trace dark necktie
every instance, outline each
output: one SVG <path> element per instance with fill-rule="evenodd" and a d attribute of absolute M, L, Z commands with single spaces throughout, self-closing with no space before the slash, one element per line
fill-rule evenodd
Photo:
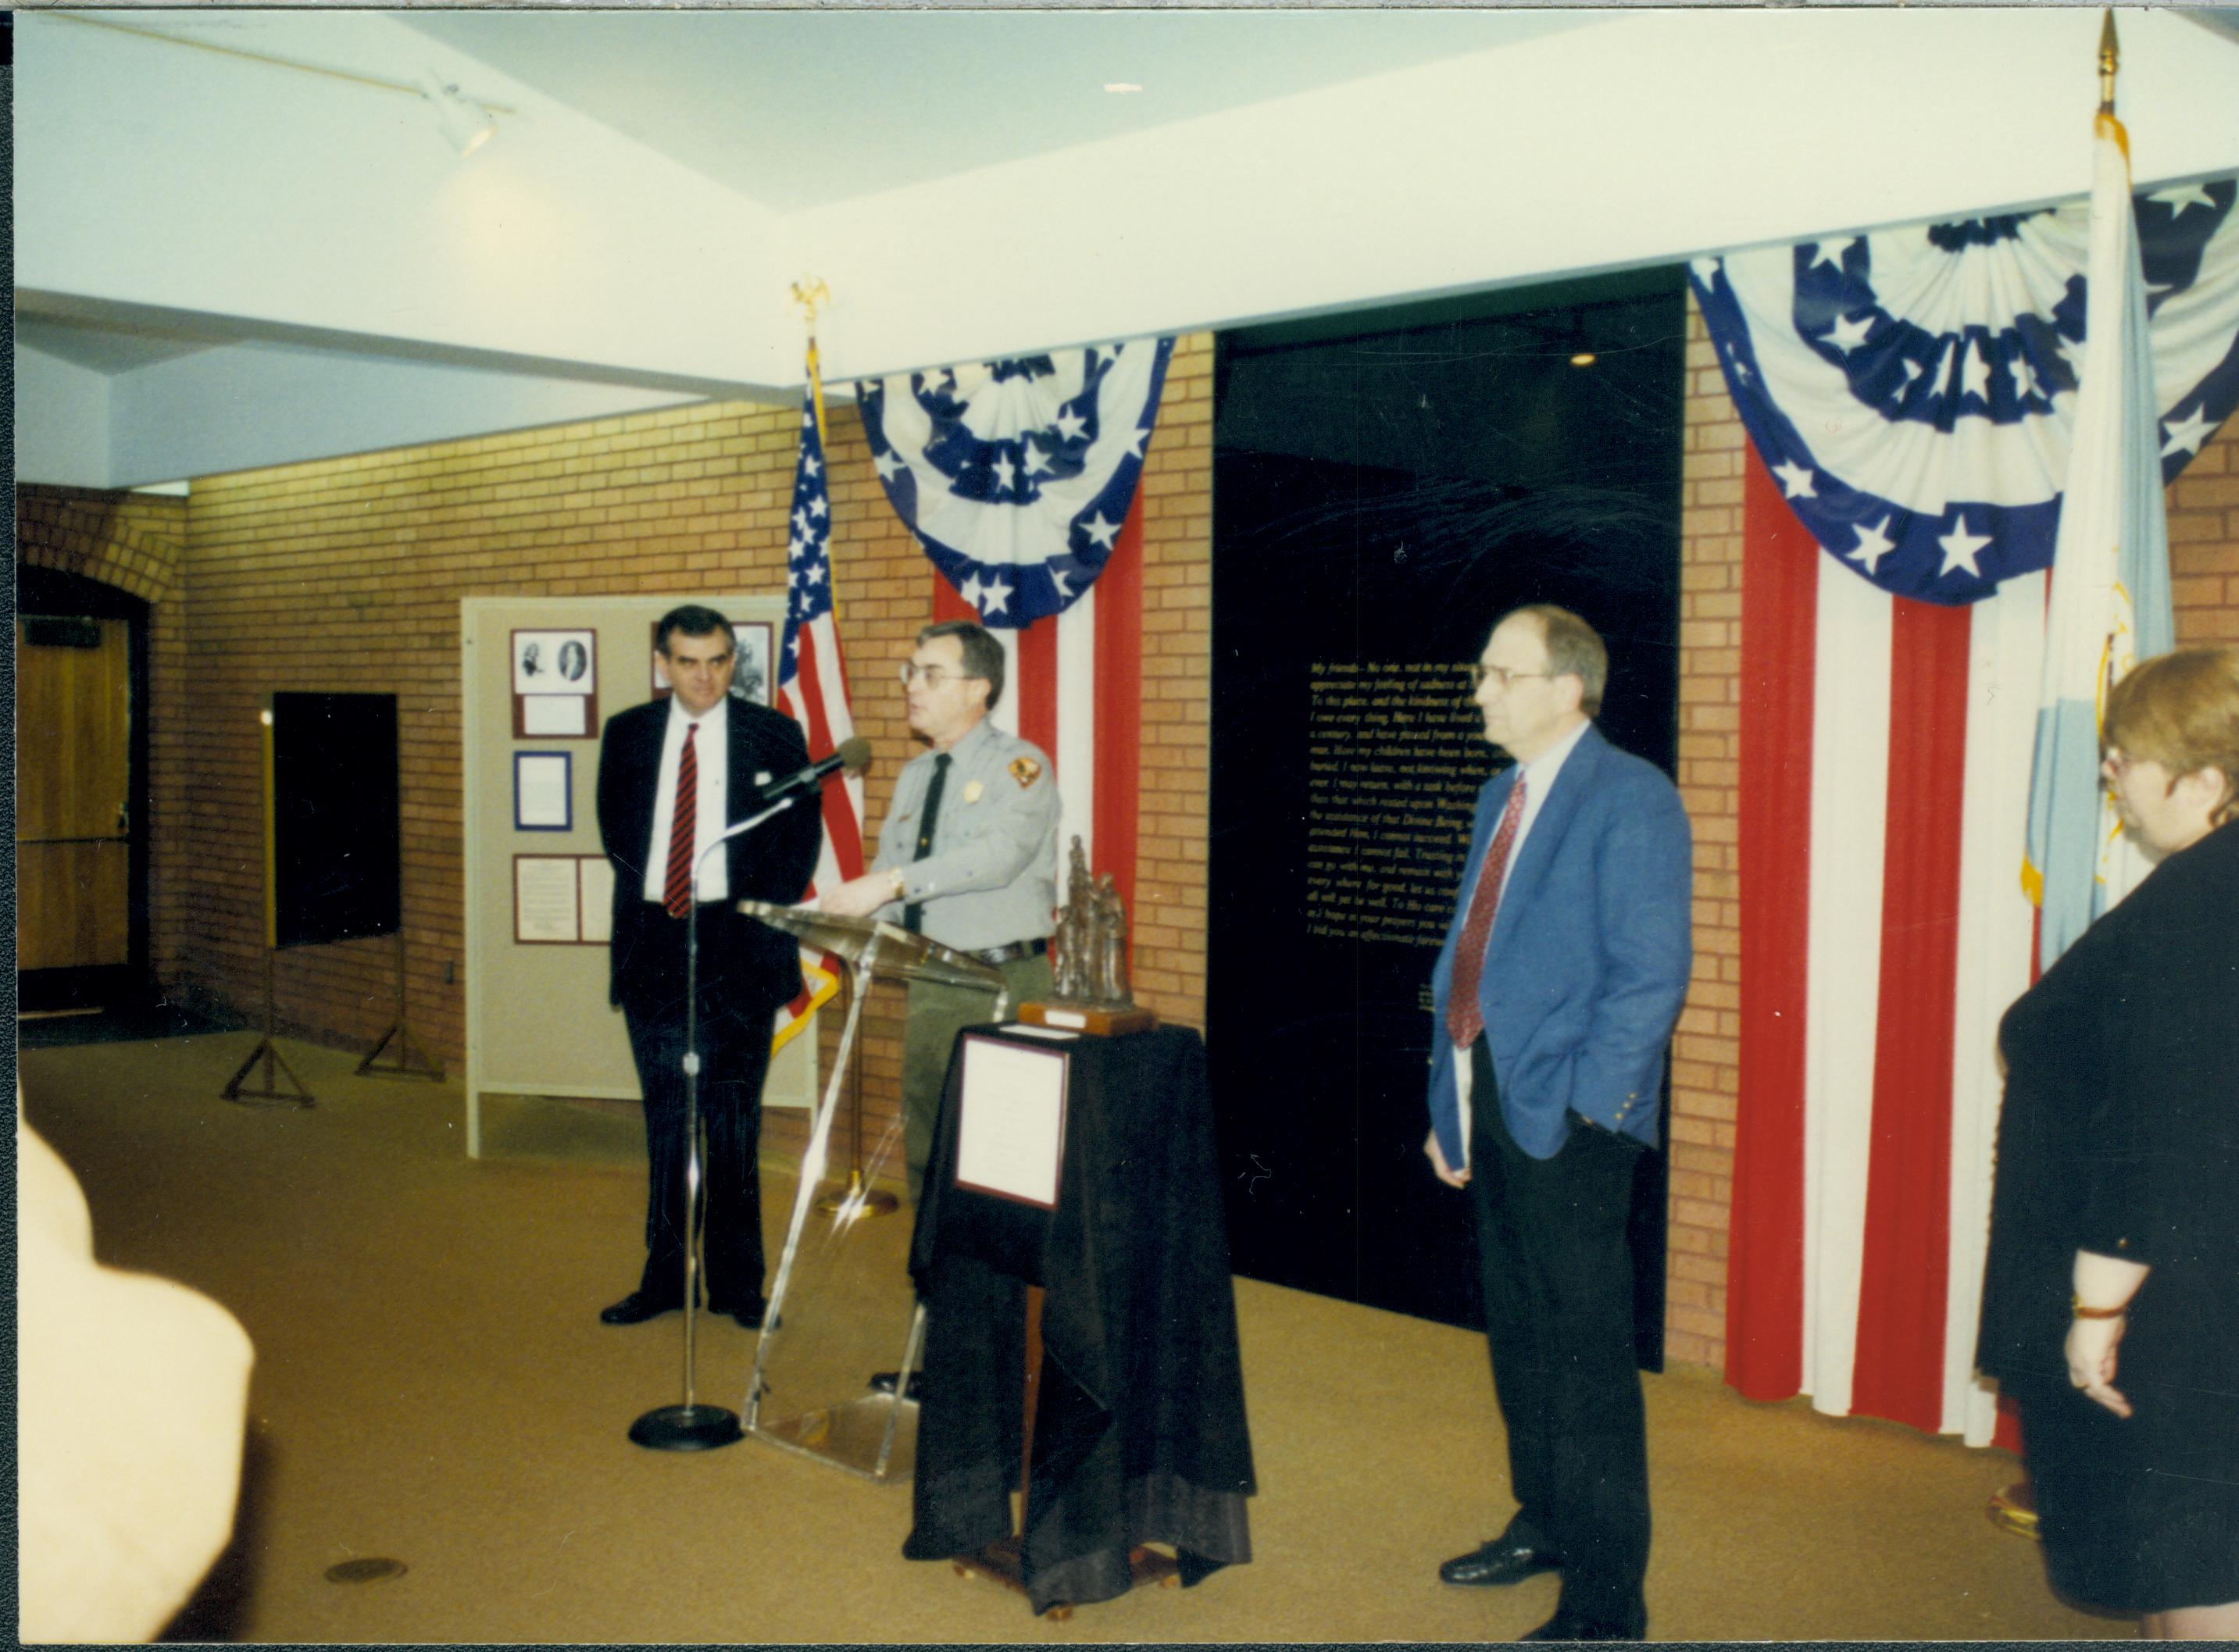
<path fill-rule="evenodd" d="M 924 800 L 913 861 L 923 860 L 931 852 L 951 759 L 950 753 L 941 753 L 935 755 L 935 768 Z M 922 902 L 906 904 L 903 915 L 904 928 L 916 932 L 921 928 Z"/>
<path fill-rule="evenodd" d="M 1454 973 L 1449 997 L 1447 1027 L 1455 1045 L 1463 1048 L 1470 1046 L 1483 1032 L 1484 1021 L 1478 997 L 1483 966 L 1506 867 L 1520 823 L 1526 785 L 1520 772 L 1511 788 L 1492 843 L 1488 848 L 1457 947 Z"/>
<path fill-rule="evenodd" d="M 680 756 L 670 840 L 664 885 L 664 908 L 670 915 L 682 919 L 689 913 L 693 902 L 693 866 L 696 844 L 697 765 L 695 742 L 697 723 L 689 723 Z"/>

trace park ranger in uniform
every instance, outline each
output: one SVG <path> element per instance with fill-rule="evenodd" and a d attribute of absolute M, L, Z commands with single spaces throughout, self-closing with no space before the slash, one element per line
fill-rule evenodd
<path fill-rule="evenodd" d="M 922 628 L 903 674 L 910 729 L 931 746 L 904 766 L 881 828 L 873 869 L 820 900 L 823 910 L 844 915 L 883 917 L 1002 969 L 1013 1005 L 1053 990 L 1046 947 L 1054 926 L 1060 800 L 1045 753 L 987 720 L 1005 686 L 1005 655 L 993 634 L 973 621 L 947 621 Z M 909 986 L 902 1071 L 907 1171 L 912 1200 L 920 1194 L 952 1046 L 960 1029 L 991 1018 L 993 999 L 978 990 L 917 982 Z"/>

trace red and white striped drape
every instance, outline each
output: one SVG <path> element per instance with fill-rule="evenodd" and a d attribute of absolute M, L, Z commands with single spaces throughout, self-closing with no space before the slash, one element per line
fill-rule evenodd
<path fill-rule="evenodd" d="M 1111 556 L 1094 584 L 1062 614 L 1040 619 L 1022 630 L 996 630 L 1008 659 L 1008 686 L 993 717 L 998 725 L 1040 746 L 1052 760 L 1063 806 L 1060 846 L 1060 899 L 1073 837 L 1081 837 L 1091 870 L 1111 872 L 1128 912 L 1134 911 L 1141 733 L 1143 576 L 1143 503 L 1138 493 Z M 977 620 L 976 611 L 929 565 L 935 620 Z"/>
<path fill-rule="evenodd" d="M 1970 607 L 1942 607 L 1888 595 L 1830 561 L 1799 523 L 1753 450 L 1746 452 L 1740 711 L 1741 1051 L 1729 1274 L 1727 1378 L 1747 1397 L 1771 1400 L 1805 1391 L 1823 1412 L 1873 1415 L 1985 1443 L 1996 1427 L 1995 1399 L 1971 1372 L 2000 1085 L 1994 1043 L 1999 1016 L 2030 982 L 2035 913 L 2019 883 L 2043 637 L 2044 579 L 2016 578 Z"/>

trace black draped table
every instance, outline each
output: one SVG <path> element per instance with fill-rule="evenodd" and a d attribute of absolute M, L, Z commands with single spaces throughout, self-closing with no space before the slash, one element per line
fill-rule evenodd
<path fill-rule="evenodd" d="M 1130 1549 L 1148 1542 L 1173 1545 L 1185 1585 L 1251 1556 L 1246 1500 L 1255 1490 L 1204 1047 L 1195 1031 L 1180 1027 L 1057 1043 L 1012 1029 L 982 1026 L 960 1036 L 953 1057 L 911 1252 L 911 1271 L 928 1314 L 907 1558 L 933 1561 L 967 1555 L 1011 1534 L 1010 1499 L 1020 1473 L 1026 1289 L 1044 1286 L 1043 1355 L 1021 1568 L 1033 1609 L 1113 1598 L 1131 1588 Z M 957 1185 L 953 1177 L 966 1039 L 982 1036 L 1069 1055 L 1065 1145 L 1053 1211 Z"/>

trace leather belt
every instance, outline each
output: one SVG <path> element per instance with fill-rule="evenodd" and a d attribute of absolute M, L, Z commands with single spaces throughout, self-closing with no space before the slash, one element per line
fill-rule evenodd
<path fill-rule="evenodd" d="M 966 956 L 991 965 L 998 966 L 1026 958 L 1045 955 L 1048 949 L 1048 941 L 1045 937 L 990 948 L 976 950 L 962 949 Z"/>

